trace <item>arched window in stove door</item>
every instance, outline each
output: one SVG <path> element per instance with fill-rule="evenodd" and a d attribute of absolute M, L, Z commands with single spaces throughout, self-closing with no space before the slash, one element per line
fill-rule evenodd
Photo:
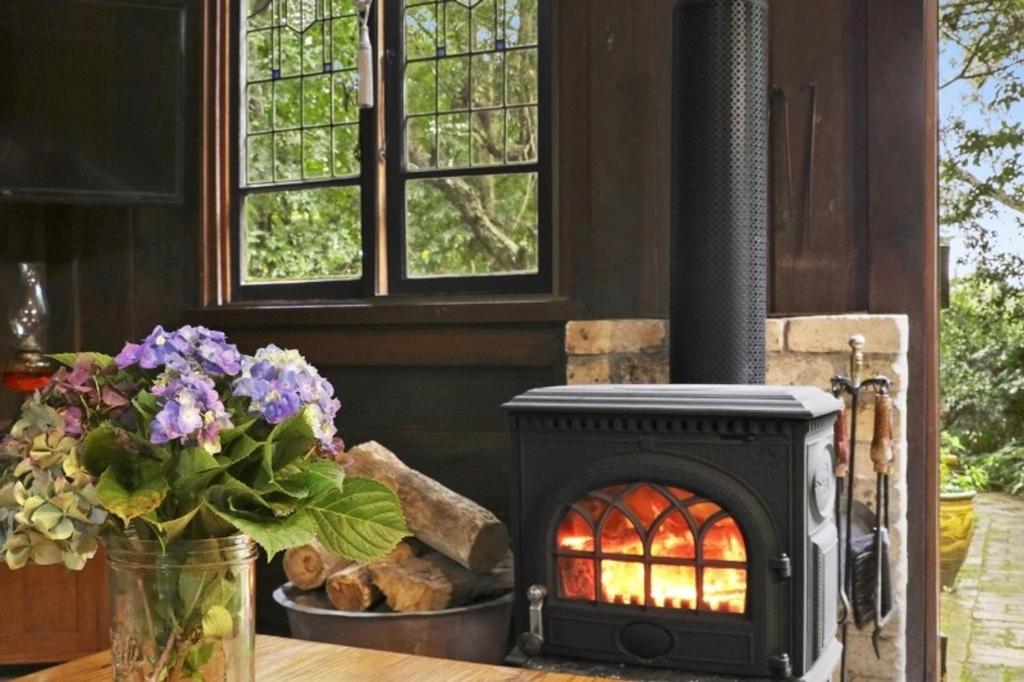
<path fill-rule="evenodd" d="M 557 529 L 555 553 L 560 598 L 574 600 L 697 611 L 742 614 L 747 610 L 747 552 L 743 535 L 732 516 L 716 503 L 679 487 L 642 482 L 605 487 L 587 494 L 567 508 Z"/>

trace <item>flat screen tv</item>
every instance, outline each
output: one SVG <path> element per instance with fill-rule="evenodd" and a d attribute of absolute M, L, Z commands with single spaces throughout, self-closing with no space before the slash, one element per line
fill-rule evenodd
<path fill-rule="evenodd" d="M 31 201 L 99 202 L 181 202 L 183 194 L 186 28 L 185 1 L 137 0 L 0 0 L 0 199 Z"/>

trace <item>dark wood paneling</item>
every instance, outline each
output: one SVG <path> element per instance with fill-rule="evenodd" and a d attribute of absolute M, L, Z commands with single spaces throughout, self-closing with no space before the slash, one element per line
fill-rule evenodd
<path fill-rule="evenodd" d="M 589 185 L 585 208 L 572 218 L 563 215 L 563 228 L 572 231 L 574 289 L 585 317 L 663 317 L 667 311 L 671 78 L 671 14 L 673 1 L 622 2 L 618 0 L 591 0 L 586 3 L 589 19 L 585 36 L 560 37 L 570 42 L 570 49 L 585 37 L 588 58 L 586 108 L 564 118 L 570 121 L 585 119 L 589 137 L 581 153 L 589 157 Z"/>
<path fill-rule="evenodd" d="M 867 262 L 868 256 L 865 139 L 866 134 L 865 17 L 867 3 L 857 0 L 835 0 L 827 2 L 791 1 L 771 4 L 771 83 L 772 87 L 771 176 L 772 257 L 770 310 L 775 314 L 854 311 L 867 309 Z"/>
<path fill-rule="evenodd" d="M 422 366 L 473 367 L 488 366 L 548 367 L 559 364 L 563 351 L 563 333 L 561 325 L 532 327 L 527 325 L 497 327 L 460 325 L 437 327 L 374 327 L 347 329 L 305 329 L 269 328 L 262 330 L 233 330 L 231 337 L 244 351 L 252 352 L 260 346 L 272 342 L 284 347 L 299 348 L 315 365 Z"/>
<path fill-rule="evenodd" d="M 908 680 L 937 679 L 938 675 L 938 349 L 938 269 L 936 124 L 937 74 L 937 9 L 935 3 L 923 0 L 894 3 L 867 3 L 868 191 L 870 252 L 868 304 L 871 312 L 908 314 L 910 321 L 907 478 L 908 513 L 908 546 L 911 575 L 907 603 Z"/>

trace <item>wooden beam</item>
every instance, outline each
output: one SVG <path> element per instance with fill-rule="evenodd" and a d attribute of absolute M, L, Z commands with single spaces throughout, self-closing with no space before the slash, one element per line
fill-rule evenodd
<path fill-rule="evenodd" d="M 234 95 L 231 91 L 231 76 L 233 44 L 232 28 L 234 24 L 233 9 L 238 4 L 223 0 L 204 0 L 202 7 L 201 53 L 202 57 L 200 68 L 202 86 L 200 124 L 199 210 L 200 234 L 197 257 L 200 274 L 200 303 L 205 306 L 218 305 L 230 299 L 230 262 L 231 182 L 231 127 L 230 103 Z"/>
<path fill-rule="evenodd" d="M 907 478 L 908 492 L 908 548 L 912 579 L 909 584 L 906 628 L 908 648 L 906 680 L 938 679 L 938 386 L 938 291 L 937 166 L 937 12 L 935 0 L 909 0 L 905 2 L 867 3 L 867 82 L 869 278 L 869 310 L 874 313 L 907 313 L 910 321 Z"/>

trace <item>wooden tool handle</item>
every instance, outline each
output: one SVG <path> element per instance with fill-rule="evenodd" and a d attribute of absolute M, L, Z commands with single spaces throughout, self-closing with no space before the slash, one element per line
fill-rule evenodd
<path fill-rule="evenodd" d="M 894 450 L 892 432 L 892 397 L 886 392 L 880 392 L 875 398 L 875 419 L 873 436 L 870 451 L 870 455 L 876 473 L 888 474 L 894 458 Z"/>
<path fill-rule="evenodd" d="M 834 424 L 834 447 L 836 463 L 835 464 L 835 474 L 837 478 L 846 478 L 848 474 L 850 453 L 849 435 L 847 411 L 845 407 L 840 412 Z"/>

